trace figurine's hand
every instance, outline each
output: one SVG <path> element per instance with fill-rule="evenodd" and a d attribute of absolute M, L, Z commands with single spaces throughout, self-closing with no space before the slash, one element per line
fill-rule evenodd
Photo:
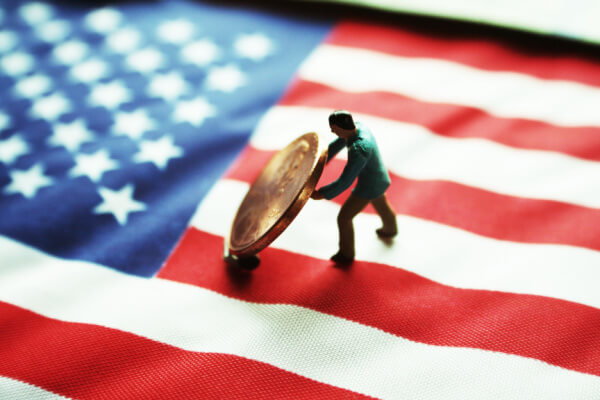
<path fill-rule="evenodd" d="M 320 191 L 316 190 L 312 192 L 311 197 L 312 199 L 319 200 L 324 199 L 324 196 Z"/>

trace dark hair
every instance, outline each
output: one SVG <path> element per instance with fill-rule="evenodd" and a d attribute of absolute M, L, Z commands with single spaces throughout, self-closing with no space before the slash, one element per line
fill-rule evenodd
<path fill-rule="evenodd" d="M 352 130 L 356 129 L 352 116 L 348 111 L 342 110 L 337 110 L 329 115 L 329 124 L 337 126 L 343 129 Z"/>

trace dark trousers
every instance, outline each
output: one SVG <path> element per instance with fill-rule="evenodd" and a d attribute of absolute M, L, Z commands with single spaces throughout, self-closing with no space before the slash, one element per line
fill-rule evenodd
<path fill-rule="evenodd" d="M 372 200 L 367 200 L 351 194 L 342 206 L 337 218 L 339 231 L 339 250 L 341 254 L 348 258 L 355 258 L 353 218 L 360 212 L 370 203 L 372 204 L 382 221 L 383 225 L 381 229 L 383 232 L 393 234 L 397 233 L 396 215 L 384 194 Z"/>

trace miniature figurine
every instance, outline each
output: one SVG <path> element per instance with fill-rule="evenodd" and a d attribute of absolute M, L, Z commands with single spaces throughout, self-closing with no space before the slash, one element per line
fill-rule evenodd
<path fill-rule="evenodd" d="M 388 202 L 385 193 L 391 182 L 388 172 L 382 161 L 376 142 L 370 130 L 358 121 L 355 123 L 351 114 L 344 110 L 338 110 L 329 115 L 330 130 L 339 137 L 329 144 L 327 163 L 345 146 L 348 150 L 348 161 L 340 177 L 335 181 L 313 192 L 311 196 L 314 199 L 332 199 L 340 194 L 349 187 L 358 177 L 356 186 L 341 208 L 337 218 L 339 233 L 339 251 L 330 259 L 339 265 L 349 265 L 354 261 L 355 255 L 353 218 L 371 202 L 384 225 L 375 231 L 379 237 L 384 239 L 396 236 L 397 232 L 396 214 Z"/>

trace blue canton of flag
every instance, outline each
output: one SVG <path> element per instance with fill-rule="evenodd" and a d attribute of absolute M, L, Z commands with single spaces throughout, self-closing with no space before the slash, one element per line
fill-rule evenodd
<path fill-rule="evenodd" d="M 299 63 L 324 36 L 328 24 L 304 21 L 243 10 L 225 10 L 212 6 L 186 2 L 158 2 L 93 9 L 57 6 L 48 2 L 4 3 L 0 13 L 0 157 L 0 233 L 53 255 L 94 262 L 134 274 L 150 276 L 156 273 L 185 229 L 198 203 L 244 145 L 261 116 L 281 95 Z"/>

